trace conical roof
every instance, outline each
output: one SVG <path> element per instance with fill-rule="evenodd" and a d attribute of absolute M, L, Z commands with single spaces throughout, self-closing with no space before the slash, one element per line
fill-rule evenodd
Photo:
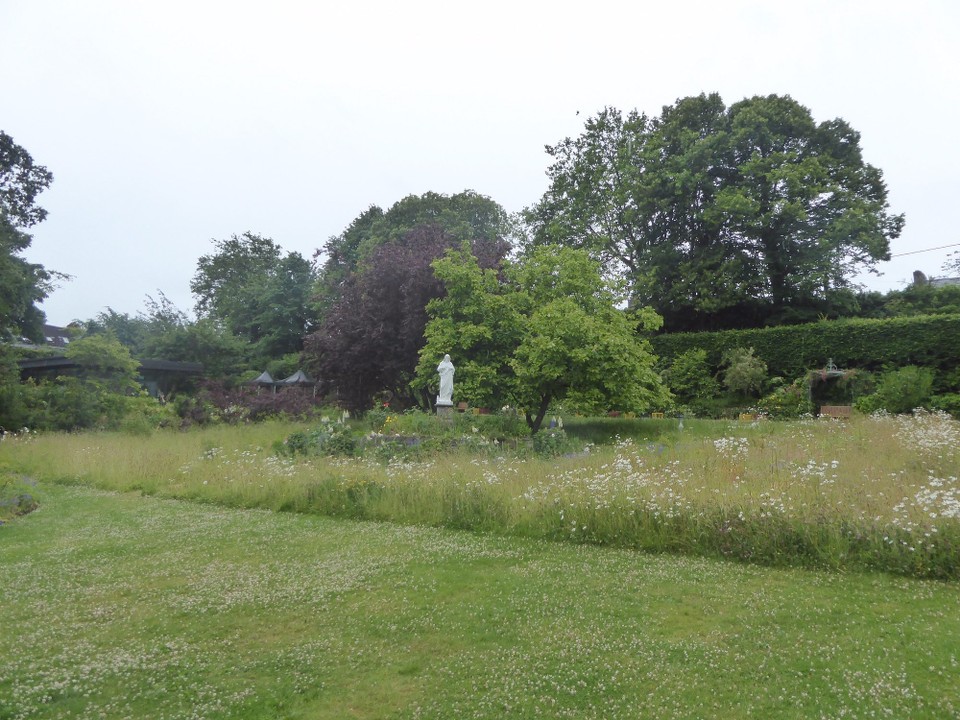
<path fill-rule="evenodd" d="M 247 382 L 250 384 L 273 385 L 276 382 L 269 373 L 268 371 L 265 371 L 256 378 Z"/>
<path fill-rule="evenodd" d="M 284 384 L 315 384 L 315 381 L 308 376 L 301 368 L 295 373 L 287 378 L 284 379 L 278 382 Z"/>

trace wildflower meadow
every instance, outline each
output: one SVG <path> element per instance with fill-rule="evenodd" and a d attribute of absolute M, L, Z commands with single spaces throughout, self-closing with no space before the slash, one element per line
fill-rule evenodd
<path fill-rule="evenodd" d="M 4 443 L 6 463 L 35 479 L 247 507 L 470 530 L 747 561 L 767 565 L 835 569 L 872 569 L 919 577 L 960 580 L 960 424 L 945 413 L 919 412 L 905 416 L 876 415 L 849 421 L 750 422 L 691 421 L 681 430 L 675 421 L 654 426 L 655 432 L 611 439 L 608 443 L 578 442 L 575 424 L 569 423 L 568 453 L 554 457 L 505 450 L 471 428 L 452 450 L 424 453 L 401 442 L 382 443 L 361 454 L 334 455 L 308 456 L 276 452 L 286 438 L 303 437 L 298 425 L 273 423 L 131 437 L 120 433 L 25 435 Z M 322 431 L 343 447 L 343 433 Z"/>

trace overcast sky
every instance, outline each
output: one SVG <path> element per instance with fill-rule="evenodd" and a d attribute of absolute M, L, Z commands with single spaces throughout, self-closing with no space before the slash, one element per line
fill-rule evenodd
<path fill-rule="evenodd" d="M 27 259 L 73 276 L 43 304 L 51 324 L 91 318 L 106 308 L 133 314 L 159 289 L 184 311 L 193 309 L 188 285 L 199 257 L 211 250 L 211 240 L 251 230 L 307 257 L 372 203 L 386 208 L 406 195 L 474 189 L 514 212 L 537 201 L 547 187 L 545 145 L 580 133 L 585 119 L 607 105 L 654 114 L 681 97 L 718 91 L 728 105 L 753 95 L 788 94 L 810 109 L 817 122 L 842 116 L 860 133 L 865 160 L 883 170 L 892 211 L 906 213 L 905 233 L 891 245 L 894 255 L 960 243 L 957 215 L 960 4 L 952 0 L 870 1 L 677 0 L 654 3 L 601 0 L 573 3 L 484 2 L 272 2 L 0 0 L 0 126 L 54 174 L 54 184 L 39 198 L 50 217 L 35 228 Z M 901 257 L 880 265 L 883 276 L 863 278 L 870 288 L 902 289 L 915 268 L 937 276 L 951 248 Z"/>

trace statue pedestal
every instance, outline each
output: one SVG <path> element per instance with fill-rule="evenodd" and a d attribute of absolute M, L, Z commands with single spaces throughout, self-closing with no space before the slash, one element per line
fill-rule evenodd
<path fill-rule="evenodd" d="M 453 422 L 454 407 L 453 404 L 442 404 L 438 403 L 436 406 L 436 413 L 438 418 L 446 422 Z"/>

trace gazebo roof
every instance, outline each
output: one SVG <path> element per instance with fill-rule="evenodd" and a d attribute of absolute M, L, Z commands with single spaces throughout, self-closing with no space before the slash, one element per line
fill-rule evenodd
<path fill-rule="evenodd" d="M 268 372 L 265 371 L 256 378 L 247 382 L 250 384 L 272 385 L 276 382 Z"/>
<path fill-rule="evenodd" d="M 311 378 L 301 369 L 292 375 L 282 380 L 278 381 L 279 384 L 291 385 L 295 384 L 314 385 L 315 381 Z"/>

